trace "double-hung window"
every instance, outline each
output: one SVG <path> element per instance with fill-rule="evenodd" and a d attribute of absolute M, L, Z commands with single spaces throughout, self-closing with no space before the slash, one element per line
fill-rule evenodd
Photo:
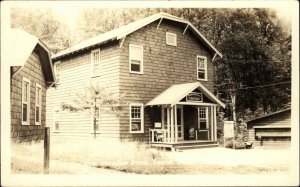
<path fill-rule="evenodd" d="M 97 108 L 94 108 L 92 113 L 91 120 L 91 133 L 99 133 L 100 131 L 100 126 L 99 128 L 100 122 L 100 111 L 99 107 L 95 107 Z M 95 124 L 93 123 L 96 122 Z"/>
<path fill-rule="evenodd" d="M 208 118 L 207 107 L 199 107 L 198 110 L 198 129 L 200 130 L 204 130 L 208 129 L 208 124 L 207 120 Z"/>
<path fill-rule="evenodd" d="M 30 81 L 27 79 L 23 77 L 22 84 L 22 125 L 29 125 L 30 123 L 30 91 Z"/>
<path fill-rule="evenodd" d="M 60 82 L 60 77 L 61 65 L 61 61 L 58 61 L 54 63 L 54 71 L 56 79 L 56 83 L 59 84 Z"/>
<path fill-rule="evenodd" d="M 36 84 L 35 105 L 35 123 L 36 125 L 40 125 L 41 123 L 41 110 L 42 102 L 41 104 L 42 100 L 42 87 L 38 84 Z"/>
<path fill-rule="evenodd" d="M 177 35 L 173 33 L 167 32 L 166 33 L 166 44 L 169 45 L 173 46 L 177 46 Z"/>
<path fill-rule="evenodd" d="M 207 80 L 207 58 L 203 56 L 197 55 L 197 79 L 200 80 Z"/>
<path fill-rule="evenodd" d="M 92 50 L 91 53 L 91 75 L 92 77 L 99 76 L 100 76 L 100 49 L 95 49 L 97 50 Z"/>
<path fill-rule="evenodd" d="M 134 73 L 143 74 L 143 46 L 139 45 L 135 45 L 131 44 L 129 46 L 129 71 L 130 73 Z"/>
<path fill-rule="evenodd" d="M 59 128 L 60 123 L 59 125 L 60 121 L 60 110 L 57 108 L 55 109 L 54 110 L 53 123 L 54 127 L 53 128 L 53 132 L 59 132 L 60 130 L 60 126 Z"/>
<path fill-rule="evenodd" d="M 143 133 L 144 131 L 144 111 L 143 104 L 130 104 L 130 132 L 133 133 Z"/>

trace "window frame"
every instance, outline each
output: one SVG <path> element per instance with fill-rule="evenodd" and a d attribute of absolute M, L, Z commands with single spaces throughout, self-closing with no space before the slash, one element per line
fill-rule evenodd
<path fill-rule="evenodd" d="M 130 116 L 129 125 L 129 132 L 132 133 L 144 133 L 144 104 L 142 103 L 130 103 L 129 108 L 129 118 Z M 141 121 L 141 130 L 139 131 L 132 131 L 131 127 L 132 125 L 132 120 L 134 119 L 140 119 Z M 140 109 L 140 118 L 134 118 L 132 119 L 132 107 L 140 107 L 141 111 Z"/>
<path fill-rule="evenodd" d="M 201 119 L 204 121 L 203 119 L 205 118 L 200 118 L 200 109 L 205 108 L 205 116 L 206 128 L 201 130 L 208 130 L 209 129 L 208 118 L 208 107 L 198 107 L 198 128 L 200 131 L 200 125 Z"/>
<path fill-rule="evenodd" d="M 93 107 L 91 115 L 91 129 L 90 133 L 93 134 L 94 134 L 94 128 L 93 130 L 94 125 L 93 127 L 94 123 L 93 125 L 94 119 L 94 117 L 93 119 L 94 115 L 94 107 Z M 99 128 L 97 131 L 96 129 L 96 134 L 100 134 L 100 107 L 99 105 L 98 107 L 95 108 L 98 108 L 99 112 L 98 118 Z"/>
<path fill-rule="evenodd" d="M 138 74 L 142 74 L 144 73 L 143 68 L 144 68 L 143 61 L 144 56 L 143 55 L 143 45 L 129 44 L 129 73 Z M 137 59 L 133 58 L 131 53 L 132 49 L 131 47 L 140 48 L 141 48 L 142 52 L 142 56 L 141 59 Z M 139 73 L 138 71 L 132 71 L 131 68 L 131 60 L 139 60 L 140 62 L 140 69 Z"/>
<path fill-rule="evenodd" d="M 172 46 L 177 46 L 177 34 L 169 32 L 166 32 L 166 44 Z M 170 37 L 171 36 L 175 36 L 175 43 L 174 44 L 169 42 L 167 39 L 169 34 Z"/>
<path fill-rule="evenodd" d="M 101 56 L 101 52 L 100 48 L 94 50 L 93 51 L 92 49 L 90 58 L 91 68 L 91 75 L 92 79 L 94 77 L 99 77 L 100 75 L 100 70 Z M 97 61 L 98 65 L 99 70 L 98 68 L 98 74 L 94 74 L 94 55 L 95 53 L 99 53 L 99 60 L 98 63 Z"/>
<path fill-rule="evenodd" d="M 60 128 L 56 129 L 56 123 L 57 121 L 60 127 L 60 110 L 57 106 L 57 108 L 54 108 L 53 113 L 53 132 L 56 133 L 60 132 Z M 58 111 L 58 115 L 56 115 L 56 111 Z"/>
<path fill-rule="evenodd" d="M 41 85 L 40 85 L 37 83 L 36 82 L 35 97 L 35 125 L 41 125 L 41 115 L 42 117 L 41 113 L 42 109 L 41 111 L 42 105 L 42 89 Z M 39 107 L 39 121 L 36 120 L 37 119 L 36 108 L 37 107 Z M 40 89 L 39 96 L 39 101 L 38 103 L 40 104 L 37 104 L 37 94 L 38 96 L 37 92 L 38 88 Z"/>
<path fill-rule="evenodd" d="M 56 79 L 56 84 L 60 84 L 60 79 L 61 65 L 61 61 L 58 61 L 54 63 L 54 71 Z M 57 70 L 57 66 L 59 63 L 59 70 Z"/>
<path fill-rule="evenodd" d="M 206 81 L 207 81 L 207 58 L 206 56 L 198 55 L 196 57 L 197 69 L 197 73 L 196 77 L 197 75 L 197 80 Z M 204 60 L 204 68 L 201 68 L 199 67 L 198 58 L 203 58 Z M 199 78 L 199 70 L 204 70 L 204 80 L 203 78 Z"/>
<path fill-rule="evenodd" d="M 22 77 L 22 100 L 21 105 L 22 103 L 21 108 L 21 124 L 24 125 L 30 125 L 30 89 L 31 83 L 30 85 L 30 80 L 24 77 Z M 23 105 L 24 103 L 27 104 L 27 121 L 23 121 Z M 27 93 L 27 102 L 24 102 L 24 92 L 23 94 L 24 88 L 24 82 L 27 82 L 28 84 L 27 91 L 26 89 Z"/>

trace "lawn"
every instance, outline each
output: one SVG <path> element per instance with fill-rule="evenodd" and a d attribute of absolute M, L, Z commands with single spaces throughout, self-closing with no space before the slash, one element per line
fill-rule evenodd
<path fill-rule="evenodd" d="M 180 152 L 168 152 L 151 149 L 145 144 L 129 142 L 108 142 L 88 140 L 66 141 L 57 140 L 51 141 L 50 154 L 50 174 L 82 174 L 91 173 L 110 174 L 114 173 L 157 174 L 210 174 L 214 175 L 221 174 L 251 174 L 279 172 L 285 172 L 289 171 L 289 149 L 268 149 L 234 150 L 222 148 L 210 148 Z M 36 142 L 31 144 L 25 143 L 18 144 L 13 143 L 11 147 L 12 169 L 13 173 L 43 173 L 43 142 Z"/>

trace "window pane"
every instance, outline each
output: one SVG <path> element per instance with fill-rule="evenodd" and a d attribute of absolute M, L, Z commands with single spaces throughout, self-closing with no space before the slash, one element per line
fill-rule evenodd
<path fill-rule="evenodd" d="M 131 60 L 131 71 L 140 72 L 140 61 L 135 60 Z"/>
<path fill-rule="evenodd" d="M 22 121 L 27 121 L 27 104 L 23 103 L 23 112 Z"/>
<path fill-rule="evenodd" d="M 28 83 L 27 82 L 23 82 L 23 86 L 24 84 L 23 89 L 23 101 L 26 102 L 28 101 Z"/>
<path fill-rule="evenodd" d="M 131 122 L 131 131 L 140 131 L 141 129 L 141 121 L 139 120 L 135 120 Z"/>
<path fill-rule="evenodd" d="M 205 79 L 205 72 L 203 71 L 198 71 L 198 78 L 201 79 Z"/>
<path fill-rule="evenodd" d="M 206 129 L 206 121 L 200 121 L 200 130 Z"/>
<path fill-rule="evenodd" d="M 143 54 L 143 48 L 141 47 L 130 46 L 130 58 L 134 60 L 142 60 Z"/>
<path fill-rule="evenodd" d="M 55 130 L 59 130 L 59 122 L 57 120 L 55 123 Z"/>
<path fill-rule="evenodd" d="M 40 121 L 39 117 L 40 115 L 39 116 L 40 110 L 39 112 L 39 107 L 36 107 L 36 122 L 39 122 Z"/>

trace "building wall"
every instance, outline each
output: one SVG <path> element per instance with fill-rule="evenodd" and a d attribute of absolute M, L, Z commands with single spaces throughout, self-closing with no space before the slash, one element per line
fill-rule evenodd
<path fill-rule="evenodd" d="M 283 133 L 287 133 L 291 131 L 291 111 L 289 110 L 283 112 L 268 116 L 267 117 L 248 122 L 247 125 L 248 134 L 248 138 L 250 142 L 254 142 L 255 144 L 259 144 L 259 140 L 255 137 L 255 130 L 252 126 L 273 126 L 288 127 L 283 129 L 281 128 L 275 128 L 260 130 L 261 131 L 266 132 L 264 133 L 274 134 L 274 133 L 279 135 Z M 290 141 L 290 137 L 280 138 L 272 137 L 274 138 L 268 138 L 265 144 L 280 144 L 284 142 L 282 141 Z"/>
<path fill-rule="evenodd" d="M 34 52 L 32 52 L 24 66 L 21 69 L 15 76 L 11 78 L 11 112 L 11 138 L 17 141 L 25 141 L 38 140 L 43 139 L 43 131 L 45 126 L 45 122 L 46 116 L 45 117 L 46 105 L 46 85 L 43 72 L 42 71 L 40 58 L 38 54 Z M 21 116 L 22 112 L 22 76 L 30 80 L 30 125 L 22 125 L 22 120 Z M 41 125 L 35 125 L 35 97 L 36 82 L 42 87 L 42 97 L 41 120 Z"/>
<path fill-rule="evenodd" d="M 91 78 L 91 51 L 92 49 L 85 51 L 79 54 L 68 57 L 61 60 L 60 80 L 59 86 L 58 84 L 56 88 L 49 88 L 47 92 L 47 125 L 51 127 L 52 137 L 57 137 L 88 138 L 93 137 L 92 130 L 92 122 L 91 113 L 88 111 L 71 112 L 67 110 L 61 110 L 62 103 L 74 105 L 74 99 L 76 99 L 76 93 L 81 93 L 86 92 L 86 87 L 91 84 L 99 83 L 103 86 L 116 93 L 119 93 L 119 57 L 118 53 L 119 49 L 119 44 L 116 42 L 108 46 L 106 45 L 100 47 L 100 54 L 101 58 L 100 63 L 100 76 Z M 101 110 L 100 113 L 100 133 L 96 136 L 119 138 L 119 119 L 114 115 Z M 59 124 L 60 132 L 53 132 L 54 118 L 54 108 L 60 108 L 60 120 Z M 98 49 L 99 47 L 93 48 Z"/>
<path fill-rule="evenodd" d="M 197 81 L 197 72 L 196 55 L 207 56 L 207 61 L 208 81 L 199 81 L 213 93 L 213 71 L 212 56 L 193 34 L 189 30 L 183 35 L 185 27 L 184 25 L 181 26 L 169 21 L 168 22 L 163 20 L 158 29 L 157 28 L 158 21 L 154 22 L 127 36 L 126 37 L 122 47 L 120 61 L 120 93 L 126 93 L 126 102 L 131 103 L 141 103 L 145 104 L 173 84 L 188 83 Z M 153 127 L 148 113 L 145 111 L 145 132 L 137 134 L 129 134 L 129 105 L 124 104 L 124 112 L 120 119 L 121 124 L 120 129 L 123 137 L 140 139 L 144 137 L 148 137 L 148 130 Z M 143 45 L 143 65 L 144 74 L 133 74 L 129 73 L 129 44 Z M 166 45 L 166 31 L 178 34 L 177 35 L 177 46 Z"/>

